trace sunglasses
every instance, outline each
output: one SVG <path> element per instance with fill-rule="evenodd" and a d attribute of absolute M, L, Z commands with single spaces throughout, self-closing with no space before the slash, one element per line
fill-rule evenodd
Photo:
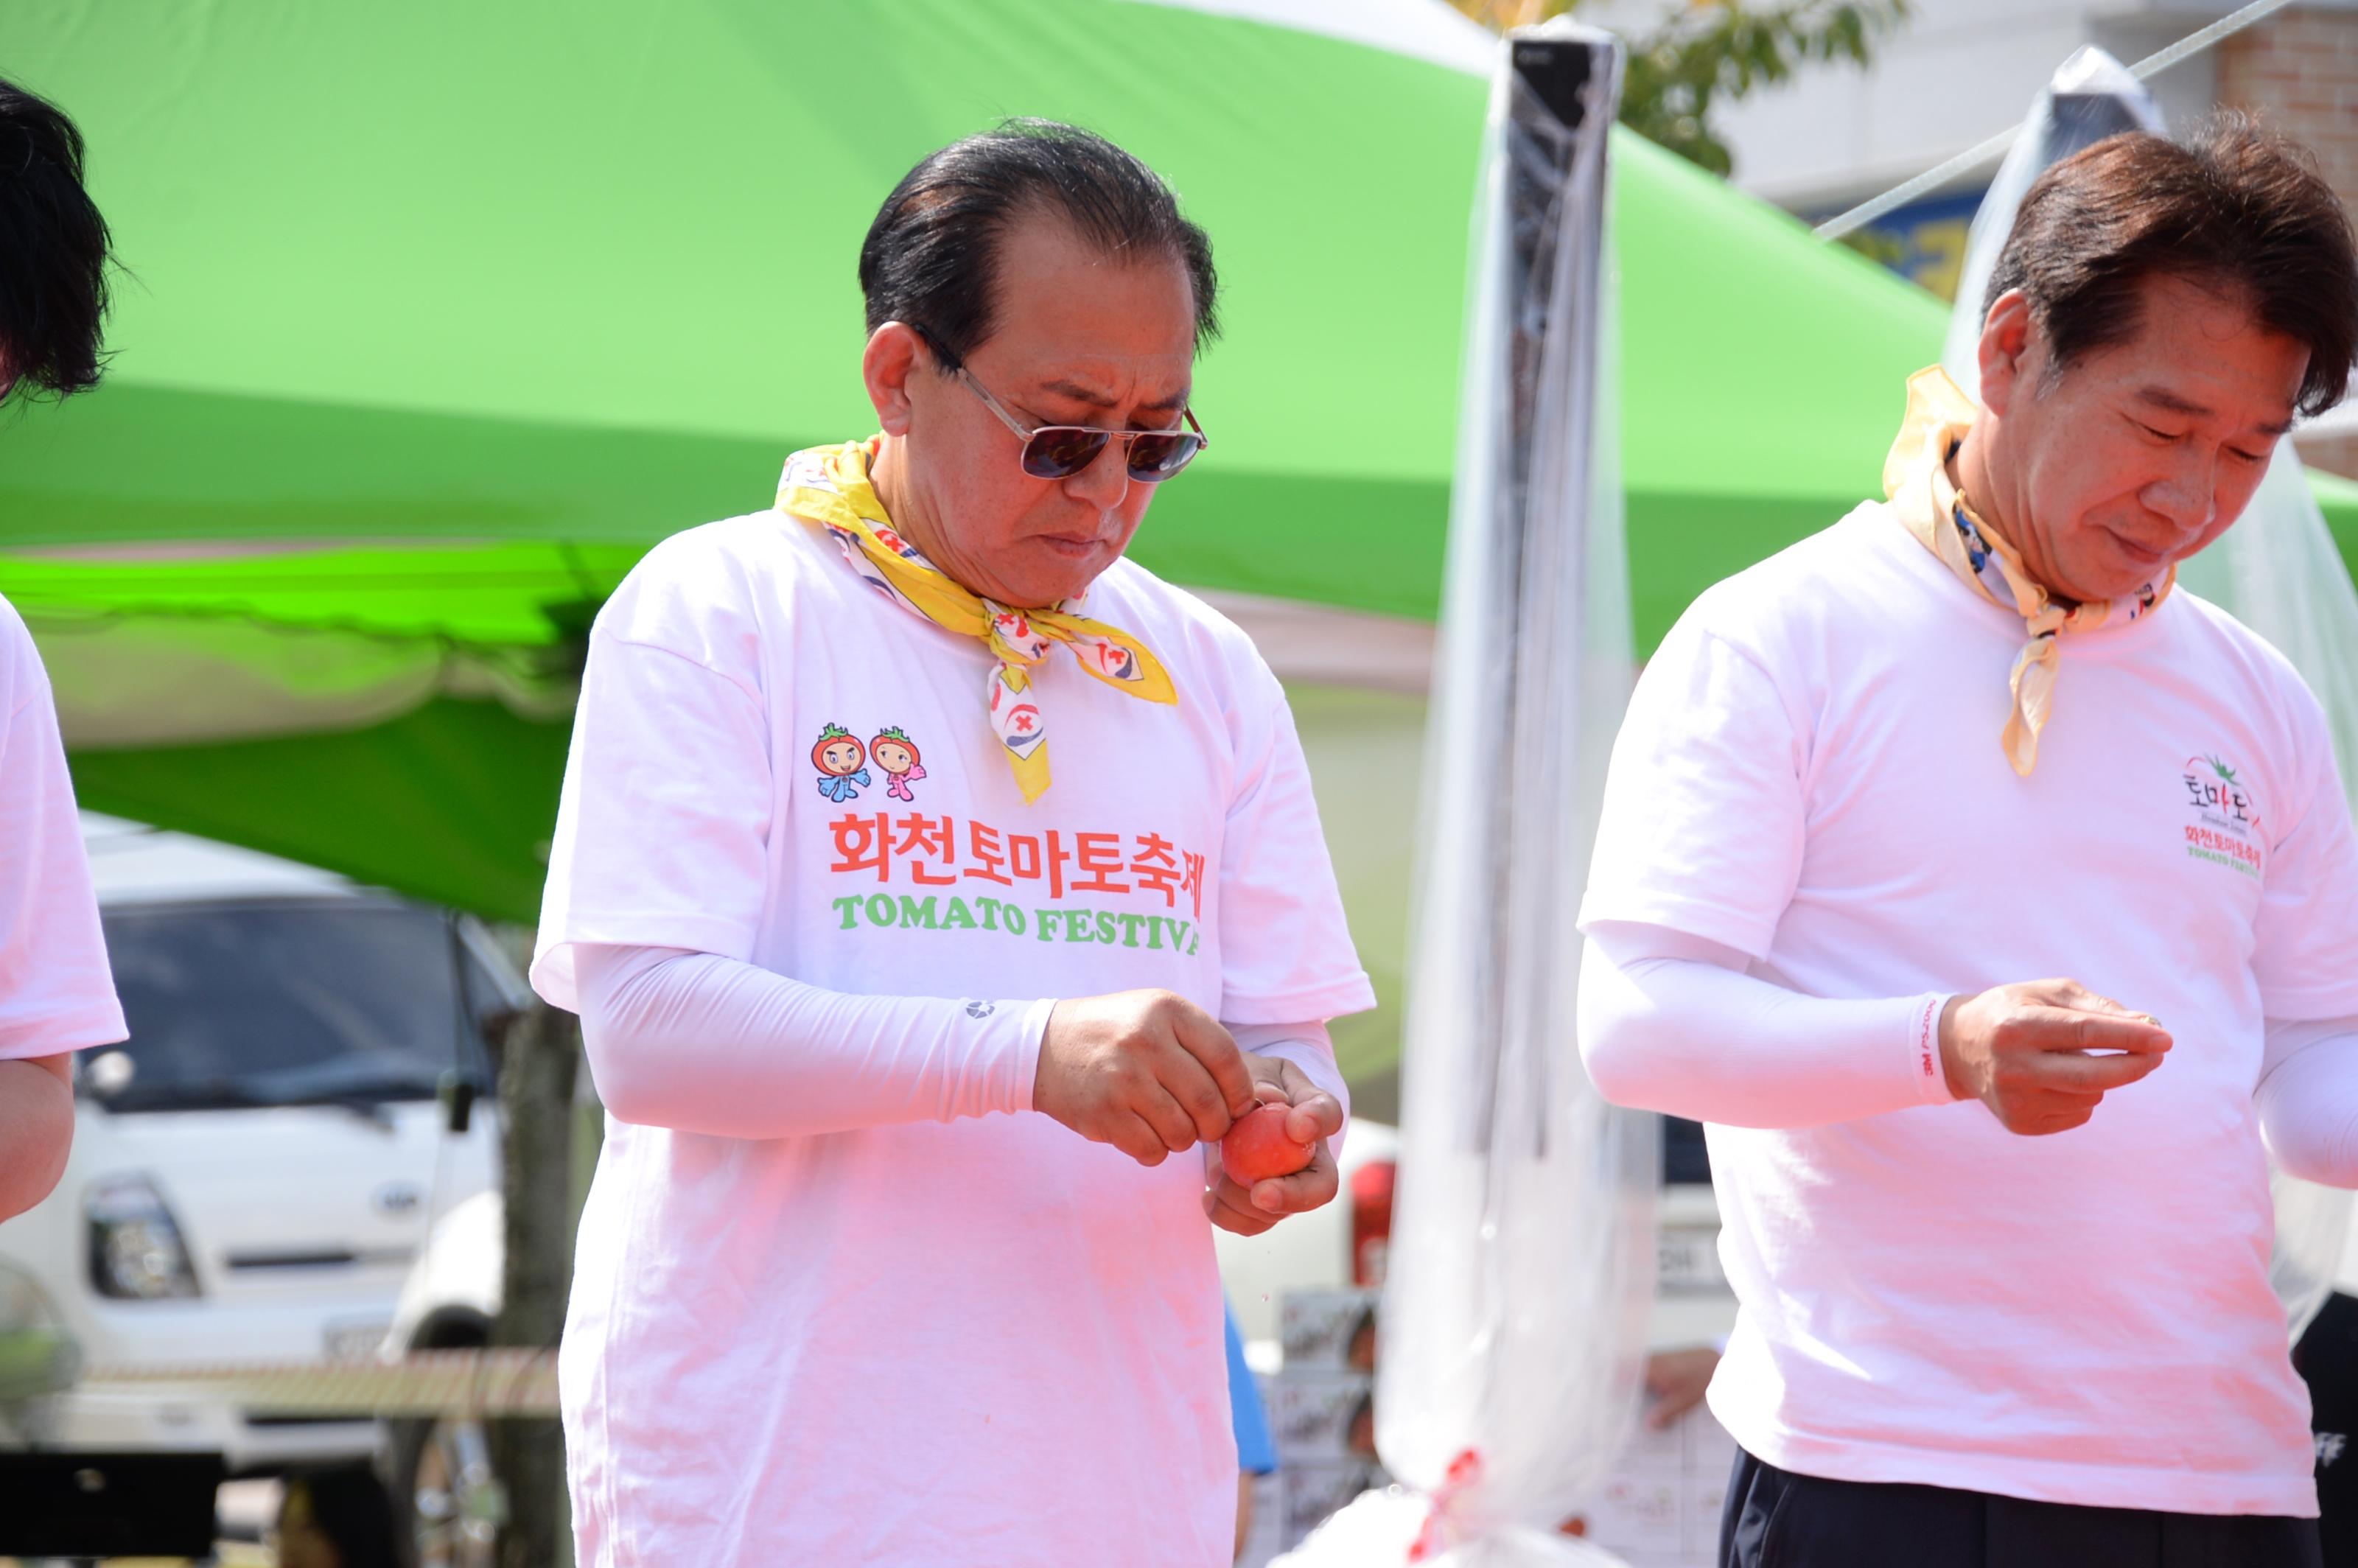
<path fill-rule="evenodd" d="M 1181 409 L 1188 429 L 1162 431 L 1115 430 L 1093 427 L 1056 425 L 1026 426 L 936 341 L 932 334 L 919 329 L 919 334 L 947 373 L 968 389 L 1023 443 L 1020 461 L 1025 472 L 1034 478 L 1052 481 L 1066 479 L 1088 468 L 1113 440 L 1124 441 L 1126 468 L 1130 481 L 1156 484 L 1177 474 L 1209 443 L 1190 408 Z"/>

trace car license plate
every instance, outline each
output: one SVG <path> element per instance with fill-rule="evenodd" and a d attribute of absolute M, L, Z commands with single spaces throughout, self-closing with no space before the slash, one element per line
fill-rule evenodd
<path fill-rule="evenodd" d="M 323 1354 L 329 1360 L 363 1360 L 375 1358 L 391 1327 L 390 1323 L 383 1320 L 363 1320 L 329 1324 L 323 1331 Z"/>

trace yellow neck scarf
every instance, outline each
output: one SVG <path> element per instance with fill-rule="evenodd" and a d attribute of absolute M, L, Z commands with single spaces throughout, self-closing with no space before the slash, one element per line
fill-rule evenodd
<path fill-rule="evenodd" d="M 2130 622 L 2156 608 L 2175 585 L 2175 563 L 2161 581 L 2123 600 L 2064 607 L 2030 577 L 2017 550 L 1976 514 L 1948 476 L 1947 462 L 1981 410 L 1937 365 L 1909 378 L 1908 412 L 1884 467 L 1884 487 L 1901 523 L 1961 579 L 1983 598 L 2022 615 L 2029 639 L 2017 655 L 2010 678 L 2012 704 L 2000 742 L 2017 774 L 2027 777 L 2035 768 L 2039 734 L 2049 720 L 2061 662 L 2060 633 L 2091 631 L 2115 618 Z"/>
<path fill-rule="evenodd" d="M 1033 670 L 1057 643 L 1068 646 L 1083 672 L 1128 695 L 1156 703 L 1176 705 L 1178 696 L 1170 676 L 1144 643 L 1120 630 L 1080 615 L 1081 599 L 1068 600 L 1054 610 L 1025 611 L 1008 608 L 973 593 L 943 572 L 894 530 L 869 479 L 870 444 L 854 442 L 796 452 L 784 464 L 777 508 L 827 531 L 858 575 L 901 605 L 949 631 L 983 640 L 997 658 L 987 685 L 990 719 L 1028 805 L 1051 786 L 1047 744 L 1048 728 L 1032 692 Z"/>

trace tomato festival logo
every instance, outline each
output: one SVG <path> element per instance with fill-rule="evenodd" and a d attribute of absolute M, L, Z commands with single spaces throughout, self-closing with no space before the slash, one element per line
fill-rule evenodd
<path fill-rule="evenodd" d="M 2188 856 L 2225 866 L 2255 879 L 2262 875 L 2263 844 L 2260 807 L 2250 786 L 2231 765 L 2214 755 L 2201 754 L 2187 758 L 2181 776 L 2195 819 L 2183 827 Z"/>

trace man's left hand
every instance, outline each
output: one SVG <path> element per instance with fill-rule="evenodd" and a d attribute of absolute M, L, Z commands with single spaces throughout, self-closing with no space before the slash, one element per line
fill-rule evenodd
<path fill-rule="evenodd" d="M 1314 1144 L 1311 1164 L 1290 1175 L 1260 1181 L 1247 1189 L 1218 1167 L 1216 1149 L 1211 1152 L 1215 1180 L 1205 1195 L 1206 1210 L 1216 1226 L 1247 1237 L 1263 1233 L 1286 1216 L 1316 1208 L 1334 1199 L 1339 1185 L 1338 1167 L 1327 1141 L 1343 1129 L 1343 1108 L 1332 1094 L 1317 1087 L 1299 1066 L 1286 1059 L 1247 1053 L 1244 1057 L 1261 1102 L 1290 1105 L 1287 1132 L 1295 1141 Z"/>

